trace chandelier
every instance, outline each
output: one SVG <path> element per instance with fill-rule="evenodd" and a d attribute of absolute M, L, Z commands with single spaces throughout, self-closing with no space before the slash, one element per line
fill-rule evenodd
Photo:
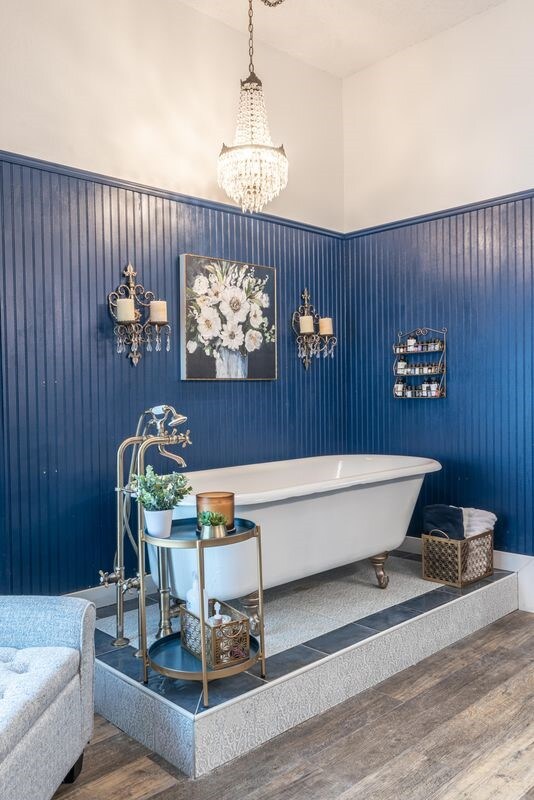
<path fill-rule="evenodd" d="M 223 144 L 218 161 L 218 183 L 231 199 L 241 206 L 243 212 L 258 212 L 286 187 L 288 179 L 288 162 L 283 146 L 275 147 L 271 138 L 264 99 L 262 83 L 255 73 L 253 59 L 254 52 L 253 39 L 253 0 L 249 0 L 248 18 L 249 44 L 249 76 L 241 84 L 236 130 L 233 146 Z M 280 5 L 283 0 L 261 0 L 269 7 Z"/>

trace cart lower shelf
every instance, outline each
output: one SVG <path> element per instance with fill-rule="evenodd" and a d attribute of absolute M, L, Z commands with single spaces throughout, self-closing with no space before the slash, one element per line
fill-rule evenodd
<path fill-rule="evenodd" d="M 203 681 L 202 661 L 183 648 L 181 642 L 181 633 L 177 632 L 169 635 L 153 643 L 148 650 L 148 666 L 154 671 L 167 677 L 183 680 Z M 261 657 L 259 642 L 251 635 L 250 640 L 250 657 L 244 661 L 217 669 L 207 670 L 206 676 L 208 681 L 231 676 L 250 669 Z"/>

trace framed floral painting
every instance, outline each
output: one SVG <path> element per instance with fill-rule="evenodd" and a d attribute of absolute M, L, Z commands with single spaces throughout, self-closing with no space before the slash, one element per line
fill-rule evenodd
<path fill-rule="evenodd" d="M 276 319 L 276 272 L 274 268 L 189 254 L 180 256 L 182 300 L 181 316 L 182 368 L 181 377 L 185 380 L 275 380 L 277 376 Z"/>

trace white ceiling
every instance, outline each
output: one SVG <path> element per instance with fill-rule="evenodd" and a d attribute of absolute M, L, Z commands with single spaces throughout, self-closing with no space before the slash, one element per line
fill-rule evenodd
<path fill-rule="evenodd" d="M 255 39 L 284 51 L 308 64 L 339 77 L 345 77 L 414 44 L 456 25 L 475 15 L 500 4 L 504 0 L 286 0 L 278 7 L 268 8 L 259 0 L 254 1 Z M 245 33 L 248 22 L 248 0 L 179 0 L 184 4 Z"/>

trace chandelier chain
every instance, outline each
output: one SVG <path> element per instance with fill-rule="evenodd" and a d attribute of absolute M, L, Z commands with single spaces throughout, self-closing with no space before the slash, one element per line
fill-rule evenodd
<path fill-rule="evenodd" d="M 253 0 L 249 0 L 248 18 L 249 18 L 248 28 L 249 38 L 249 73 L 254 73 L 254 68 L 253 57 L 254 53 L 253 30 Z M 276 7 L 282 4 L 285 0 L 261 0 L 267 7 L 272 8 Z"/>
<path fill-rule="evenodd" d="M 249 73 L 254 73 L 254 69 L 253 56 L 254 52 L 253 33 L 253 0 L 249 0 L 249 8 L 248 12 L 249 22 L 248 26 L 249 38 Z"/>
<path fill-rule="evenodd" d="M 283 145 L 275 147 L 271 138 L 265 104 L 262 82 L 255 74 L 254 65 L 253 12 L 253 0 L 248 0 L 249 66 L 249 77 L 241 82 L 237 120 L 233 144 L 229 146 L 223 144 L 218 160 L 217 177 L 219 186 L 224 189 L 228 196 L 241 206 L 243 212 L 257 213 L 286 187 L 288 179 L 288 162 Z M 262 0 L 264 4 L 271 7 L 279 5 L 284 0 Z"/>

